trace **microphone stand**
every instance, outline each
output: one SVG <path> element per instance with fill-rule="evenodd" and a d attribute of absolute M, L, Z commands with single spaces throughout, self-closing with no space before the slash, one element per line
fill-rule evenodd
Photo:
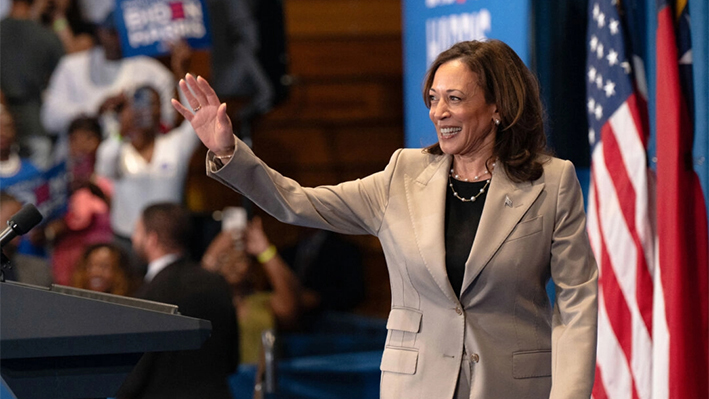
<path fill-rule="evenodd" d="M 5 282 L 5 278 L 4 271 L 5 269 L 9 269 L 12 267 L 11 263 L 9 259 L 4 253 L 0 247 L 0 282 Z"/>

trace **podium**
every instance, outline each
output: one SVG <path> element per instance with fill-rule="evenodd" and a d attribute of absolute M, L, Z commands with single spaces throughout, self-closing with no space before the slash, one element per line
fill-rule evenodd
<path fill-rule="evenodd" d="M 94 398 L 114 396 L 127 376 L 144 353 L 151 352 L 198 349 L 211 333 L 210 321 L 179 315 L 177 306 L 55 285 L 49 288 L 29 285 L 7 281 L 0 284 L 0 372 L 2 378 L 18 399 L 47 398 Z"/>

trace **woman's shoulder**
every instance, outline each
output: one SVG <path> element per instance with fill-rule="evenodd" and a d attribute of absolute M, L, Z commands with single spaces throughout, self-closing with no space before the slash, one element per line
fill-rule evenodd
<path fill-rule="evenodd" d="M 440 155 L 432 154 L 421 148 L 400 148 L 394 153 L 394 157 L 398 157 L 399 162 L 404 162 L 408 165 L 414 165 L 427 166 L 432 163 L 436 163 L 443 160 L 448 156 L 444 154 Z"/>
<path fill-rule="evenodd" d="M 578 178 L 574 164 L 571 161 L 548 155 L 540 159 L 544 169 L 544 172 L 541 178 L 546 184 L 554 184 L 563 185 L 568 184 L 574 181 L 578 182 Z"/>
<path fill-rule="evenodd" d="M 400 148 L 394 152 L 387 168 L 393 168 L 393 174 L 402 173 L 411 176 L 416 176 L 428 169 L 433 169 L 446 159 L 447 155 L 437 155 L 431 154 L 420 148 Z"/>

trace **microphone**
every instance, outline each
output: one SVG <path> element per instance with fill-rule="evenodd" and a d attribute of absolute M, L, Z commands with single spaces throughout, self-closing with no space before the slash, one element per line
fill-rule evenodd
<path fill-rule="evenodd" d="M 0 233 L 0 247 L 4 246 L 17 236 L 25 234 L 39 223 L 43 219 L 42 215 L 33 204 L 27 204 L 22 207 L 22 209 L 12 216 L 7 222 L 8 227 Z"/>

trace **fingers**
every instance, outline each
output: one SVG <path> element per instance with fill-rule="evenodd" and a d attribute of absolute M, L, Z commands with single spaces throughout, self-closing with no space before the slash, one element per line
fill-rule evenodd
<path fill-rule="evenodd" d="M 197 105 L 205 106 L 209 103 L 205 94 L 200 86 L 194 76 L 188 73 L 185 77 L 184 81 L 185 80 L 197 99 L 198 103 Z M 217 104 L 212 104 L 215 105 Z"/>
<path fill-rule="evenodd" d="M 191 108 L 193 109 L 197 108 L 200 104 L 199 101 L 194 95 L 188 86 L 187 81 L 186 83 L 185 79 L 181 79 L 179 82 L 179 86 L 188 103 L 189 103 Z"/>
<path fill-rule="evenodd" d="M 171 103 L 176 110 L 187 120 L 191 122 L 194 116 L 194 114 L 180 103 L 180 102 L 175 99 L 171 99 Z"/>
<path fill-rule="evenodd" d="M 219 107 L 217 111 L 217 115 L 218 123 L 222 126 L 229 128 L 231 131 L 231 121 L 227 114 L 226 109 L 227 108 L 226 103 L 222 103 Z"/>
<path fill-rule="evenodd" d="M 219 105 L 220 101 L 217 95 L 206 79 L 205 79 L 200 76 L 198 76 L 196 80 L 200 88 L 205 96 L 207 100 L 209 105 Z"/>

